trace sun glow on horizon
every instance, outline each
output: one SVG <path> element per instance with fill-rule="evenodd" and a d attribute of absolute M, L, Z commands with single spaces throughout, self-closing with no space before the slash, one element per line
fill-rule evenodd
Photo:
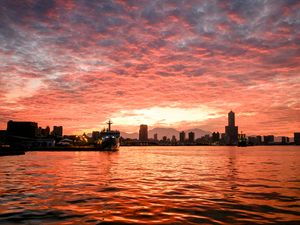
<path fill-rule="evenodd" d="M 213 118 L 217 118 L 221 116 L 216 109 L 214 109 L 204 106 L 198 106 L 200 107 L 190 108 L 168 107 L 153 107 L 144 109 L 132 110 L 123 110 L 118 114 L 114 114 L 111 119 L 115 124 L 124 126 L 128 125 L 129 126 L 133 124 L 139 125 L 140 124 L 146 124 L 150 126 L 158 125 L 163 126 L 168 126 L 176 124 L 183 122 L 202 121 Z"/>

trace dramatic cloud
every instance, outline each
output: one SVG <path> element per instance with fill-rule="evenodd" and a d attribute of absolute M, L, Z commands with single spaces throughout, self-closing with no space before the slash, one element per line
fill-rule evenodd
<path fill-rule="evenodd" d="M 238 125 L 246 134 L 263 134 L 290 135 L 300 127 L 300 3 L 296 0 L 234 0 L 230 1 L 212 0 L 201 1 L 191 0 L 134 1 L 54 0 L 1 0 L 0 5 L 0 128 L 5 129 L 7 120 L 28 120 L 37 121 L 42 126 L 63 125 L 67 133 L 73 133 L 100 129 L 110 117 L 115 119 L 115 126 L 126 131 L 136 131 L 138 124 L 144 122 L 152 126 L 172 126 L 179 129 L 195 127 L 223 132 L 228 111 L 232 110 L 236 112 Z"/>

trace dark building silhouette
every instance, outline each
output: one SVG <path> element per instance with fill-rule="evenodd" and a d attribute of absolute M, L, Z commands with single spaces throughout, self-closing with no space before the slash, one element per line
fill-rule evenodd
<path fill-rule="evenodd" d="M 269 144 L 274 143 L 275 140 L 274 135 L 266 135 L 268 136 L 264 136 L 264 144 Z"/>
<path fill-rule="evenodd" d="M 257 145 L 257 137 L 255 136 L 249 136 L 248 139 L 248 144 L 251 145 Z"/>
<path fill-rule="evenodd" d="M 98 131 L 93 131 L 92 133 L 92 137 L 93 141 L 95 141 L 99 139 L 100 137 L 100 132 Z"/>
<path fill-rule="evenodd" d="M 282 137 L 281 138 L 281 143 L 284 144 L 288 144 L 289 142 L 289 137 L 284 136 Z"/>
<path fill-rule="evenodd" d="M 179 133 L 179 140 L 181 143 L 185 142 L 185 132 L 183 131 Z"/>
<path fill-rule="evenodd" d="M 194 142 L 195 140 L 195 133 L 193 132 L 189 132 L 188 135 L 188 139 L 190 143 Z"/>
<path fill-rule="evenodd" d="M 294 142 L 296 145 L 300 145 L 300 132 L 295 132 L 294 135 Z"/>
<path fill-rule="evenodd" d="M 171 141 L 172 144 L 176 144 L 177 141 L 175 135 L 173 135 Z"/>
<path fill-rule="evenodd" d="M 58 137 L 62 137 L 63 135 L 63 127 L 61 126 L 55 126 L 54 125 L 53 130 L 52 132 L 53 136 Z"/>
<path fill-rule="evenodd" d="M 212 142 L 215 143 L 220 141 L 220 133 L 218 132 L 213 132 L 212 135 Z"/>
<path fill-rule="evenodd" d="M 5 143 L 6 139 L 6 135 L 7 131 L 5 130 L 0 130 L 0 145 Z"/>
<path fill-rule="evenodd" d="M 144 141 L 144 142 L 148 141 L 148 126 L 143 124 L 141 126 L 140 124 L 139 135 L 139 141 Z"/>
<path fill-rule="evenodd" d="M 257 139 L 257 145 L 261 145 L 262 143 L 262 136 L 258 136 L 256 137 Z"/>
<path fill-rule="evenodd" d="M 234 112 L 230 111 L 228 114 L 228 126 L 225 127 L 225 141 L 226 145 L 237 145 L 238 141 L 238 126 L 235 126 L 235 116 Z"/>
<path fill-rule="evenodd" d="M 48 126 L 45 128 L 39 127 L 38 130 L 38 136 L 45 137 L 49 137 L 50 133 L 50 127 Z"/>
<path fill-rule="evenodd" d="M 158 134 L 156 132 L 154 135 L 154 141 L 158 141 Z"/>
<path fill-rule="evenodd" d="M 38 133 L 38 124 L 34 122 L 21 122 L 9 120 L 7 124 L 7 135 L 10 137 L 24 137 L 33 138 L 37 137 Z"/>

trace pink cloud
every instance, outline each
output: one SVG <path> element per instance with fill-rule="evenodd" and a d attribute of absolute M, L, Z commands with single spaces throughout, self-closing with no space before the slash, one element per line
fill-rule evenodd
<path fill-rule="evenodd" d="M 261 13 L 253 3 L 245 2 L 245 5 L 202 3 L 192 1 L 180 6 L 175 3 L 166 3 L 161 6 L 144 2 L 129 3 L 122 1 L 103 3 L 95 3 L 82 1 L 75 4 L 71 1 L 55 2 L 55 6 L 50 4 L 41 6 L 32 1 L 32 4 L 25 4 L 22 12 L 20 6 L 7 4 L 5 26 L 0 28 L 4 36 L 1 40 L 0 55 L 3 65 L 0 69 L 0 106 L 0 128 L 5 130 L 7 119 L 38 121 L 42 126 L 63 125 L 67 133 L 77 132 L 90 129 L 101 128 L 106 120 L 124 109 L 129 113 L 135 110 L 149 109 L 155 106 L 162 107 L 195 108 L 199 106 L 205 106 L 218 110 L 218 117 L 201 121 L 187 122 L 183 120 L 174 124 L 177 128 L 192 127 L 199 127 L 213 131 L 217 130 L 222 132 L 226 123 L 226 114 L 231 109 L 236 112 L 238 125 L 247 134 L 264 134 L 291 135 L 299 125 L 299 96 L 299 40 L 296 29 L 298 21 L 294 10 L 283 4 L 263 5 L 269 9 L 263 24 L 251 24 Z M 274 17 L 275 12 L 285 10 L 289 9 L 286 17 Z M 27 90 L 23 90 L 26 83 L 35 84 L 38 80 L 38 87 L 29 86 Z M 136 131 L 138 124 L 132 124 L 127 131 Z M 16 20 L 12 19 L 17 11 L 21 11 Z M 6 96 L 15 93 L 13 101 Z M 157 123 L 164 119 L 157 115 Z M 124 123 L 114 125 L 124 127 Z"/>

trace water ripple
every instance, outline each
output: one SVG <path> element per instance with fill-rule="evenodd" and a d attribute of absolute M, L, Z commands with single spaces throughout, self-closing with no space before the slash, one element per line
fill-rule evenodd
<path fill-rule="evenodd" d="M 225 147 L 206 148 L 206 147 L 140 147 L 136 148 L 122 148 L 120 152 L 109 154 L 102 152 L 30 152 L 21 158 L 15 157 L 0 157 L 0 224 L 125 224 L 270 224 L 300 224 L 300 159 L 300 153 L 293 148 L 286 148 L 283 154 L 278 154 L 279 150 L 272 147 L 254 147 L 248 151 Z"/>

